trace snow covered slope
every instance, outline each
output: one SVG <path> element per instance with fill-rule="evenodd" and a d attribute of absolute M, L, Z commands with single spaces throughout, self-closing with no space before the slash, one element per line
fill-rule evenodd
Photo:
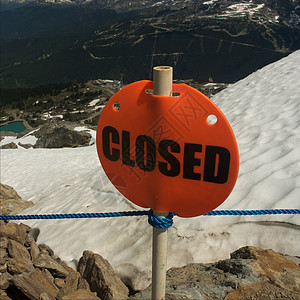
<path fill-rule="evenodd" d="M 230 121 L 237 138 L 240 154 L 240 171 L 237 184 L 231 195 L 218 209 L 226 209 L 300 208 L 300 202 L 300 67 L 300 50 L 285 58 L 258 71 L 216 95 L 213 100 L 221 109 Z M 139 209 L 119 195 L 115 189 L 108 181 L 100 165 L 95 146 L 85 148 L 67 149 L 22 149 L 1 151 L 1 182 L 13 186 L 24 200 L 31 200 L 36 204 L 24 212 L 28 214 L 85 212 L 103 212 Z M 228 257 L 229 253 L 244 245 L 250 245 L 273 249 L 286 254 L 300 255 L 300 215 L 294 216 L 202 217 L 186 219 L 174 217 L 174 226 L 169 229 L 168 267 L 179 266 L 193 262 L 210 262 Z M 148 225 L 146 217 L 126 217 L 117 219 L 65 220 L 42 220 L 23 222 L 42 229 L 37 243 L 45 243 L 54 249 L 55 253 L 71 265 L 79 259 L 86 248 L 104 256 L 122 276 L 129 278 L 135 289 L 145 288 L 150 281 L 151 259 L 151 238 L 152 228 Z"/>

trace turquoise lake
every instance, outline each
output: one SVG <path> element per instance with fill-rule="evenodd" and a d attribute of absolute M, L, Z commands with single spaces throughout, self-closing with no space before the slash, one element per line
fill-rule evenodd
<path fill-rule="evenodd" d="M 21 121 L 15 121 L 17 122 L 12 122 L 8 124 L 1 126 L 0 127 L 0 131 L 7 131 L 16 133 L 20 133 L 24 131 L 26 128 L 23 124 L 23 122 Z"/>

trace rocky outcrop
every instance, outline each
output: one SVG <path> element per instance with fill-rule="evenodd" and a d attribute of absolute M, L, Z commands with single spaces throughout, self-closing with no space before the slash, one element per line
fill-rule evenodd
<path fill-rule="evenodd" d="M 71 127 L 65 125 L 54 123 L 47 123 L 46 125 L 42 126 L 39 130 L 34 133 L 35 137 L 39 139 L 37 141 L 33 148 L 56 148 L 71 147 L 88 146 L 90 142 L 91 136 L 90 134 L 84 131 L 76 131 Z"/>
<path fill-rule="evenodd" d="M 83 299 L 87 300 L 102 299 L 94 293 L 90 291 L 89 285 L 78 272 L 67 266 L 54 256 L 53 251 L 49 251 L 49 247 L 41 246 L 37 246 L 35 239 L 31 236 L 36 236 L 36 232 L 29 227 L 23 224 L 7 223 L 0 220 L 0 299 L 22 299 L 45 300 L 55 300 Z"/>
<path fill-rule="evenodd" d="M 166 300 L 171 300 L 201 299 L 210 300 L 214 299 L 237 300 L 247 300 L 254 299 L 258 300 L 275 299 L 300 299 L 300 257 L 288 257 L 270 250 L 265 250 L 253 247 L 244 247 L 231 254 L 231 258 L 212 264 L 192 264 L 178 268 L 171 268 L 167 273 Z M 151 286 L 144 291 L 134 296 L 133 299 L 151 299 Z"/>
<path fill-rule="evenodd" d="M 24 224 L 8 223 L 0 220 L 0 299 L 73 300 L 80 299 L 88 300 L 100 299 L 104 300 L 117 299 L 127 299 L 129 295 L 129 290 L 115 273 L 109 262 L 99 255 L 85 250 L 78 264 L 78 272 L 69 267 L 61 261 L 47 245 L 37 245 L 36 240 L 39 231 Z M 259 248 L 246 246 L 232 253 L 230 259 L 223 260 L 210 264 L 192 264 L 182 267 L 169 269 L 167 273 L 166 300 L 175 300 L 198 299 L 209 300 L 213 299 L 236 300 L 247 300 L 300 299 L 300 257 L 285 256 L 272 250 L 264 250 Z M 130 297 L 130 299 L 151 299 L 151 285 L 147 289 Z"/>
<path fill-rule="evenodd" d="M 80 260 L 78 266 L 78 272 L 69 267 L 60 260 L 48 246 L 36 244 L 37 231 L 24 224 L 8 223 L 0 220 L 0 299 L 22 299 L 45 300 L 93 300 L 98 299 L 109 300 L 128 299 L 129 290 L 116 274 L 110 264 L 101 256 L 90 251 L 84 251 L 83 256 Z"/>
<path fill-rule="evenodd" d="M 14 143 L 12 142 L 1 146 L 0 149 L 16 149 L 19 147 Z"/>
<path fill-rule="evenodd" d="M 5 184 L 0 183 L 0 208 L 1 206 L 0 214 L 4 215 L 8 215 L 14 213 L 14 214 L 34 205 L 35 204 L 31 201 L 24 201 L 13 188 L 8 185 L 3 185 Z"/>
<path fill-rule="evenodd" d="M 98 296 L 101 296 L 101 299 L 106 300 L 122 300 L 128 298 L 129 290 L 116 274 L 110 264 L 101 256 L 90 251 L 84 251 L 82 258 L 79 261 L 78 270 L 82 277 L 85 278 L 90 285 L 92 291 L 96 291 Z"/>

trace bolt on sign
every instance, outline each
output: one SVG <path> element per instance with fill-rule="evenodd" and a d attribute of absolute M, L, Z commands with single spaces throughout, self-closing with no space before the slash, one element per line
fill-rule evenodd
<path fill-rule="evenodd" d="M 150 208 L 159 212 L 172 212 L 181 217 L 192 217 L 204 214 L 214 209 L 227 199 L 237 181 L 239 161 L 238 149 L 234 134 L 228 121 L 218 107 L 208 98 L 197 90 L 185 84 L 173 84 L 173 97 L 152 95 L 153 81 L 138 81 L 125 87 L 114 95 L 108 102 L 101 114 L 98 125 L 96 141 L 98 154 L 103 168 L 109 178 L 114 185 L 127 199 L 144 208 Z"/>

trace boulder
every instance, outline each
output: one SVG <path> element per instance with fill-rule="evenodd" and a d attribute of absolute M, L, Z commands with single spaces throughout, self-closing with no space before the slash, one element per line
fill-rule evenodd
<path fill-rule="evenodd" d="M 30 238 L 31 236 L 36 243 L 38 236 L 40 233 L 40 229 L 38 228 L 31 228 L 29 234 Z"/>
<path fill-rule="evenodd" d="M 108 300 L 127 299 L 129 292 L 128 288 L 124 284 L 114 271 L 110 264 L 101 256 L 90 251 L 84 251 L 82 256 L 79 261 L 78 266 L 78 270 L 82 277 L 86 279 L 90 286 L 91 292 L 96 292 L 99 297 L 104 300 Z"/>
<path fill-rule="evenodd" d="M 8 223 L 4 225 L 1 225 L 0 228 L 0 237 L 3 237 L 14 240 L 18 242 L 23 245 L 25 242 L 27 235 L 26 228 L 15 223 Z"/>
<path fill-rule="evenodd" d="M 34 134 L 38 139 L 33 148 L 56 148 L 71 147 L 88 146 L 90 142 L 91 136 L 90 134 L 84 131 L 76 131 L 70 127 L 66 125 L 62 125 L 49 123 L 40 128 L 39 130 L 34 133 Z"/>
<path fill-rule="evenodd" d="M 8 185 L 3 185 L 5 184 L 0 183 L 0 205 L 1 209 L 0 214 L 4 215 L 8 215 L 13 213 L 17 213 L 25 209 L 34 205 L 35 204 L 31 201 L 24 201 L 13 188 Z"/>
<path fill-rule="evenodd" d="M 92 299 L 100 299 L 92 293 L 86 280 L 81 277 L 79 273 L 62 263 L 60 259 L 55 256 L 53 251 L 48 245 L 37 245 L 35 240 L 40 230 L 32 230 L 29 226 L 22 224 L 0 222 L 0 299 L 28 299 L 51 300 L 59 300 L 67 296 L 71 299 Z M 83 293 L 81 290 L 87 290 Z"/>
<path fill-rule="evenodd" d="M 11 289 L 15 288 L 19 290 L 23 295 L 30 299 L 39 300 L 42 293 L 46 294 L 51 297 L 49 298 L 54 300 L 58 292 L 58 288 L 49 280 L 45 273 L 37 269 L 29 273 L 24 273 L 17 275 L 13 276 L 13 277 L 10 281 L 11 285 L 12 285 Z"/>
<path fill-rule="evenodd" d="M 17 260 L 24 260 L 29 261 L 30 259 L 30 255 L 28 251 L 25 246 L 14 240 L 9 240 L 8 247 L 8 252 L 9 256 Z"/>
<path fill-rule="evenodd" d="M 62 278 L 66 278 L 68 274 L 68 271 L 60 264 L 55 260 L 45 253 L 40 253 L 37 258 L 33 261 L 33 265 L 37 268 L 43 269 L 47 269 L 52 275 L 52 276 Z"/>

